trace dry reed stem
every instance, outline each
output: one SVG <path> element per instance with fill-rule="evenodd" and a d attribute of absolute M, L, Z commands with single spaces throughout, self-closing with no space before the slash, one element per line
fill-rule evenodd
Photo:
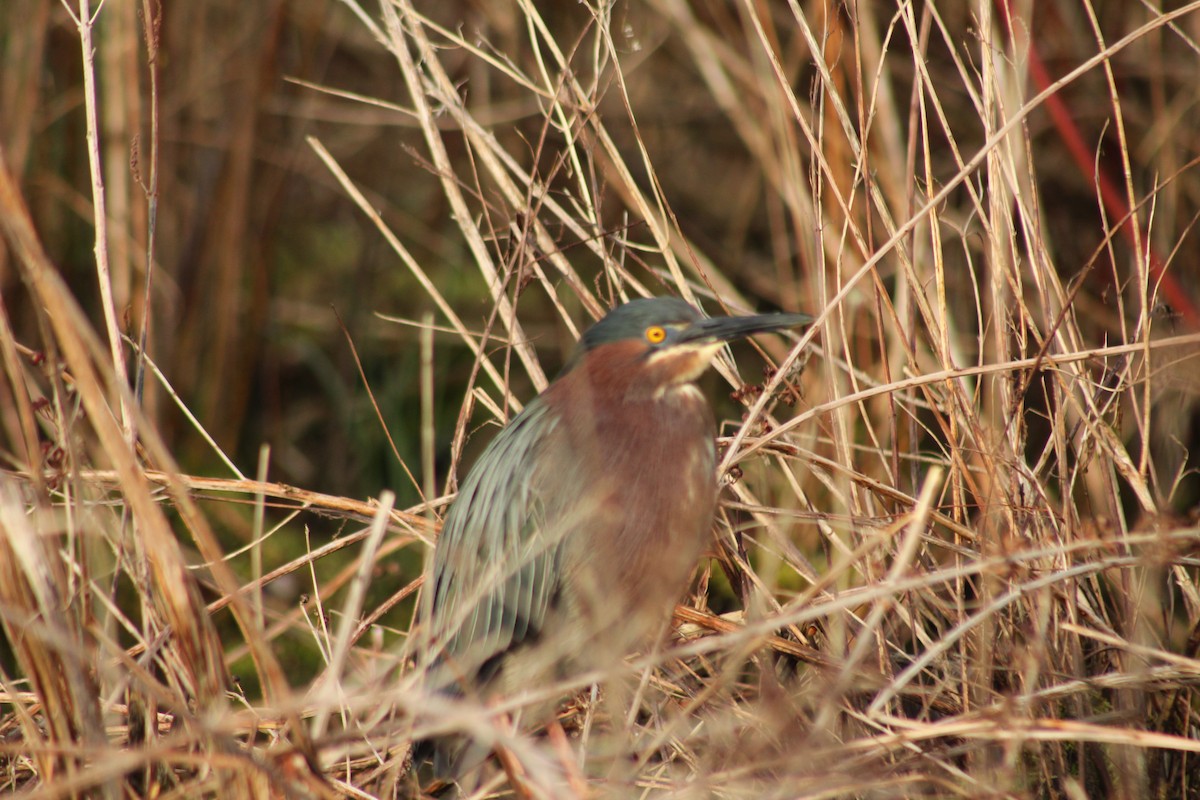
<path fill-rule="evenodd" d="M 143 87 L 117 51 L 131 24 L 80 29 L 77 136 L 46 140 L 91 156 L 87 173 L 18 181 L 53 118 L 26 67 L 4 71 L 6 167 L 0 171 L 0 225 L 24 289 L 6 280 L 0 319 L 5 470 L 0 486 L 0 622 L 13 655 L 0 654 L 0 788 L 40 796 L 416 796 L 407 754 L 413 737 L 461 730 L 501 752 L 505 766 L 475 796 L 870 797 L 1200 797 L 1195 692 L 1200 680 L 1200 538 L 1193 513 L 1199 338 L 1193 327 L 1195 167 L 1192 82 L 1199 2 L 1164 11 L 1089 0 L 1081 5 L 756 3 L 496 4 L 345 3 L 313 34 L 306 3 L 274 5 L 244 62 L 222 61 L 236 46 L 186 8 L 145 14 L 165 26 L 163 135 L 155 112 L 150 203 L 163 159 L 164 237 L 151 243 L 129 179 L 112 179 L 125 145 L 99 123 L 134 131 Z M 621 299 L 665 292 L 737 312 L 771 305 L 815 311 L 819 321 L 800 337 L 721 355 L 717 368 L 736 405 L 722 402 L 720 539 L 691 599 L 676 609 L 679 638 L 627 664 L 639 703 L 624 708 L 587 690 L 612 675 L 587 674 L 496 701 L 430 695 L 394 610 L 421 590 L 419 570 L 479 427 L 505 421 L 544 385 L 563 343 Z M 346 316 L 359 369 L 401 453 L 416 452 L 418 502 L 398 511 L 380 481 L 347 498 L 327 491 L 319 450 L 312 479 L 246 480 L 246 412 L 257 367 L 239 336 L 343 297 L 303 296 L 324 252 L 268 282 L 269 247 L 249 252 L 282 206 L 259 162 L 303 163 L 304 140 L 316 154 L 305 180 L 337 188 L 333 208 L 358 207 L 392 284 L 385 296 L 363 287 L 367 311 L 421 319 L 419 425 L 400 427 L 368 337 Z M 125 299 L 144 310 L 137 348 L 184 419 L 178 426 L 126 387 L 120 335 Z M 102 296 L 90 301 L 66 248 L 46 249 L 69 233 L 47 209 L 47 185 L 90 223 Z M 274 96 L 276 62 L 294 40 L 345 69 L 324 73 L 291 63 L 293 96 Z M 180 112 L 240 71 L 247 77 L 215 128 Z M 506 724 L 527 704 L 574 696 L 545 738 Z M 124 269 L 134 243 L 172 287 L 138 298 Z M 176 163 L 194 129 L 223 161 L 188 174 Z M 46 5 L 12 53 L 46 54 Z M 184 473 L 175 462 L 198 455 L 233 478 Z M 278 144 L 266 132 L 292 119 L 310 123 Z M 255 316 L 265 290 L 280 294 L 275 320 Z M 358 153 L 403 153 L 381 170 Z M 277 426 L 276 459 L 298 427 Z M 210 182 L 213 208 L 187 184 Z M 332 279 L 357 289 L 364 270 Z M 227 676 L 254 676 L 242 692 Z M 145 45 L 158 58 L 157 26 Z"/>

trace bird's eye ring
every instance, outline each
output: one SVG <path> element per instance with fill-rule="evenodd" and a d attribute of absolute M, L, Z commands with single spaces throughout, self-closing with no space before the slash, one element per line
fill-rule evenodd
<path fill-rule="evenodd" d="M 664 341 L 667 335 L 665 328 L 656 325 L 647 328 L 645 332 L 645 337 L 648 342 L 654 344 L 658 344 Z"/>

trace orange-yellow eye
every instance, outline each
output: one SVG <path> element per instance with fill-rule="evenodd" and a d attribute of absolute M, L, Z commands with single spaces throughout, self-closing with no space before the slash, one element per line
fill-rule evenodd
<path fill-rule="evenodd" d="M 664 341 L 667 335 L 666 330 L 661 326 L 651 326 L 645 330 L 645 337 L 647 341 L 653 344 L 658 344 Z"/>

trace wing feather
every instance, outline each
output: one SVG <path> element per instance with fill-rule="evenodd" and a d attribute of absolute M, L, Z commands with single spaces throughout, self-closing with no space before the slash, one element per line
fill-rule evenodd
<path fill-rule="evenodd" d="M 562 541 L 550 541 L 538 478 L 538 455 L 544 439 L 556 422 L 540 398 L 531 402 L 487 447 L 460 487 L 460 492 L 447 515 L 436 550 L 429 592 L 422 597 L 438 662 L 451 664 L 450 674 L 474 680 L 486 666 L 507 651 L 539 636 L 556 589 Z"/>

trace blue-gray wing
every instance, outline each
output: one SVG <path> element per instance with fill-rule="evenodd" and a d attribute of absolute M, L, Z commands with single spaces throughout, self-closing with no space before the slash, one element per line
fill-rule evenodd
<path fill-rule="evenodd" d="M 435 662 L 450 668 L 437 680 L 451 690 L 456 681 L 487 681 L 486 671 L 507 651 L 539 635 L 558 585 L 562 543 L 549 533 L 538 485 L 538 454 L 555 421 L 540 398 L 531 402 L 487 447 L 465 479 L 447 516 L 436 548 L 430 584 L 423 597 Z"/>

